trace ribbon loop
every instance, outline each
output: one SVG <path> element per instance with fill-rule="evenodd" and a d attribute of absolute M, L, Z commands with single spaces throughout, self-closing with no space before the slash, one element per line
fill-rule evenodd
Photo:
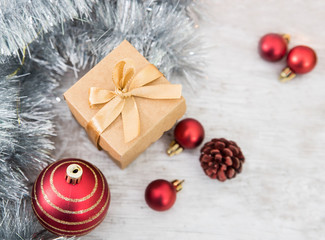
<path fill-rule="evenodd" d="M 137 88 L 131 90 L 131 94 L 134 96 L 146 98 L 155 99 L 171 99 L 180 98 L 181 96 L 181 92 L 182 86 L 178 84 L 173 85 L 169 84 L 161 84 L 159 85 L 145 86 Z"/>
<path fill-rule="evenodd" d="M 117 63 L 114 68 L 113 73 L 112 79 L 115 86 L 115 88 L 120 89 L 121 89 L 121 83 L 123 79 L 124 69 L 124 67 L 126 63 L 125 61 L 121 61 Z"/>
<path fill-rule="evenodd" d="M 153 65 L 149 64 L 136 74 L 131 60 L 126 59 L 117 63 L 113 69 L 112 80 L 115 87 L 115 91 L 95 87 L 91 87 L 89 91 L 89 101 L 90 107 L 100 104 L 105 104 L 95 115 L 86 126 L 86 129 L 93 142 L 99 147 L 99 138 L 101 133 L 105 131 L 121 113 L 122 116 L 124 135 L 125 142 L 133 141 L 140 133 L 140 119 L 137 105 L 134 97 L 139 97 L 153 99 L 179 99 L 181 96 L 181 85 L 163 84 L 143 86 L 159 78 L 164 75 Z"/>
<path fill-rule="evenodd" d="M 136 74 L 133 80 L 130 85 L 129 90 L 131 90 L 145 85 L 159 78 L 164 75 L 152 64 L 149 64 L 139 72 Z M 151 77 L 148 77 L 149 76 Z"/>
<path fill-rule="evenodd" d="M 95 87 L 93 87 L 89 89 L 89 103 L 92 108 L 94 105 L 106 103 L 116 96 L 116 93 L 108 90 Z"/>

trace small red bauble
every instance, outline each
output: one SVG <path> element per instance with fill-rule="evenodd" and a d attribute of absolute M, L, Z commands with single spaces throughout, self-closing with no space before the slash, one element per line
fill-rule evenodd
<path fill-rule="evenodd" d="M 196 120 L 191 118 L 186 118 L 188 119 L 184 119 L 177 124 L 174 130 L 174 134 L 175 142 L 172 142 L 170 147 L 167 152 L 170 156 L 180 153 L 183 149 L 192 149 L 200 145 L 202 142 L 204 138 L 204 129 L 200 122 Z"/>
<path fill-rule="evenodd" d="M 69 236 L 76 236 L 83 235 L 89 232 L 102 222 L 107 213 L 110 201 L 110 192 L 106 180 L 101 171 L 91 164 L 82 159 L 65 159 L 55 162 L 44 169 L 40 174 L 34 184 L 32 191 L 32 206 L 35 214 L 42 225 L 51 232 L 58 235 Z"/>
<path fill-rule="evenodd" d="M 265 60 L 273 62 L 281 60 L 286 54 L 287 50 L 287 45 L 289 41 L 290 36 L 286 34 L 282 35 L 273 33 L 270 33 L 265 35 L 260 39 L 258 47 L 259 53 L 261 57 Z"/>
<path fill-rule="evenodd" d="M 157 211 L 164 211 L 170 209 L 174 204 L 176 200 L 176 193 L 182 189 L 182 185 L 181 185 L 183 181 L 175 180 L 172 182 L 167 181 L 162 179 L 157 179 L 159 180 L 152 181 L 147 187 L 145 193 L 145 199 L 149 207 Z"/>
<path fill-rule="evenodd" d="M 287 58 L 287 63 L 288 67 L 287 67 L 281 72 L 280 79 L 282 81 L 286 81 L 290 80 L 296 76 L 296 74 L 304 74 L 309 72 L 316 66 L 317 60 L 317 56 L 314 50 L 311 48 L 307 46 L 300 45 L 293 48 L 289 51 Z"/>
<path fill-rule="evenodd" d="M 296 73 L 300 74 L 304 74 L 310 72 L 315 66 L 317 61 L 317 57 L 315 51 L 311 48 L 307 46 L 296 46 L 290 50 L 287 57 L 287 61 L 288 67 L 294 71 Z"/>

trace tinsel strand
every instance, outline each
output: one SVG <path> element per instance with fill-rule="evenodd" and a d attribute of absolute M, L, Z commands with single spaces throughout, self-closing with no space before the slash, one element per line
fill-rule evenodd
<path fill-rule="evenodd" d="M 93 0 L 86 1 L 82 0 L 65 0 L 51 1 L 51 2 L 43 0 L 2 0 L 0 3 L 0 27 L 1 31 L 0 44 L 0 55 L 8 55 L 17 54 L 19 49 L 23 49 L 30 42 L 37 37 L 39 31 L 47 32 L 51 30 L 54 26 L 74 17 L 77 17 L 83 14 L 88 14 L 92 6 L 97 1 Z"/>

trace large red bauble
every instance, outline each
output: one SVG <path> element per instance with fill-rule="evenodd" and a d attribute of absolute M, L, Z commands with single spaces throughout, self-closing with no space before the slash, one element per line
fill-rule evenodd
<path fill-rule="evenodd" d="M 202 142 L 204 138 L 204 130 L 202 125 L 196 120 L 191 118 L 187 118 L 179 122 L 176 126 L 174 132 L 175 141 L 182 147 L 186 149 L 191 149 L 196 147 L 200 145 Z"/>
<path fill-rule="evenodd" d="M 145 193 L 145 199 L 148 205 L 153 209 L 157 211 L 163 211 L 167 210 L 171 208 L 175 202 L 176 198 L 176 189 L 173 184 L 167 181 L 162 179 L 158 179 L 150 183 L 147 187 Z"/>
<path fill-rule="evenodd" d="M 302 74 L 310 72 L 315 66 L 317 62 L 317 57 L 315 51 L 311 48 L 307 46 L 304 46 L 300 45 L 302 46 L 297 46 L 291 49 L 288 54 L 287 59 L 287 63 L 289 68 L 294 72 L 300 74 Z"/>
<path fill-rule="evenodd" d="M 48 230 L 53 233 L 66 236 L 83 235 L 89 232 L 102 222 L 107 213 L 110 202 L 110 191 L 106 180 L 100 170 L 88 162 L 80 159 L 76 159 L 70 158 L 57 161 L 45 168 L 40 174 L 34 184 L 32 191 L 32 207 L 40 223 Z M 79 174 L 79 179 L 70 178 L 69 171 L 75 176 Z"/>
<path fill-rule="evenodd" d="M 258 48 L 260 56 L 265 60 L 273 62 L 281 60 L 285 55 L 287 51 L 287 42 L 283 36 L 279 34 L 271 33 L 265 35 L 260 39 Z"/>

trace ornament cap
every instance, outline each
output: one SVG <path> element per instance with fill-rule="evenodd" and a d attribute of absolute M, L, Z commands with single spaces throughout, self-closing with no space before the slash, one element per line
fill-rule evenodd
<path fill-rule="evenodd" d="M 167 149 L 167 153 L 170 157 L 176 155 L 180 153 L 184 150 L 183 147 L 182 147 L 174 140 L 173 140 L 170 145 L 168 151 Z"/>
<path fill-rule="evenodd" d="M 175 188 L 177 192 L 181 191 L 183 187 L 182 188 L 182 184 L 183 184 L 185 180 L 179 180 L 175 179 L 177 180 L 172 181 L 172 183 Z"/>
<path fill-rule="evenodd" d="M 290 42 L 291 38 L 292 37 L 288 34 L 282 34 L 283 39 L 288 43 Z"/>
<path fill-rule="evenodd" d="M 83 172 L 83 170 L 81 166 L 77 164 L 71 164 L 67 167 L 66 172 L 66 176 L 65 178 L 67 183 L 72 184 L 74 185 L 79 183 L 81 180 Z"/>
<path fill-rule="evenodd" d="M 282 82 L 286 82 L 292 80 L 296 75 L 289 67 L 285 67 L 287 68 L 283 69 L 280 75 L 279 80 Z"/>

